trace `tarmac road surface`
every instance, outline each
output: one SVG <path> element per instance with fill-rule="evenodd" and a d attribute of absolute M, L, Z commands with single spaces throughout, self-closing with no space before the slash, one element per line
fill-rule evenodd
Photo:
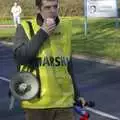
<path fill-rule="evenodd" d="M 81 95 L 85 97 L 85 99 L 95 101 L 96 105 L 95 108 L 113 115 L 120 117 L 120 72 L 120 67 L 118 66 L 107 64 L 100 63 L 98 62 L 80 59 L 73 58 L 75 78 L 76 78 L 76 84 L 79 91 L 81 91 Z M 16 102 L 13 111 L 9 111 L 9 107 L 8 88 L 8 82 L 4 81 L 5 80 L 0 79 L 0 120 L 24 120 L 23 114 L 25 114 L 23 112 L 19 106 L 18 102 Z M 3 77 L 9 79 L 16 71 L 16 67 L 15 62 L 14 62 L 11 48 L 7 47 L 1 43 L 0 46 L 0 77 Z M 96 115 L 90 112 L 90 116 L 91 114 L 90 120 L 111 120 L 113 119 L 108 119 L 104 117 Z"/>

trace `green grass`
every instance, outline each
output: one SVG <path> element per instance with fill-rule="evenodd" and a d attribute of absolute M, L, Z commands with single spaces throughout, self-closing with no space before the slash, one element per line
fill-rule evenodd
<path fill-rule="evenodd" d="M 74 20 L 73 21 L 73 27 L 74 25 L 73 32 L 72 45 L 73 51 L 75 54 L 79 54 L 93 56 L 103 57 L 111 59 L 118 60 L 120 59 L 120 25 L 119 28 L 115 28 L 115 20 L 113 19 L 102 19 L 90 20 L 89 18 L 88 25 L 88 32 L 87 36 L 85 36 L 84 31 L 84 23 L 83 19 L 81 20 L 76 20 L 78 19 Z M 76 33 L 74 32 L 77 31 Z"/>
<path fill-rule="evenodd" d="M 0 19 L 0 24 L 13 24 L 13 21 L 12 20 Z"/>
<path fill-rule="evenodd" d="M 11 38 L 12 37 L 14 36 L 15 32 L 15 28 L 5 28 L 3 29 L 4 28 L 0 29 L 0 38 L 10 38 L 10 39 L 5 39 L 7 40 L 11 40 Z"/>
<path fill-rule="evenodd" d="M 15 32 L 15 28 L 0 28 L 0 38 L 9 38 L 13 36 Z M 4 25 L 5 24 L 9 25 L 13 24 L 13 21 L 9 19 L 0 19 L 0 25 Z M 8 40 L 10 39 L 5 39 Z"/>
<path fill-rule="evenodd" d="M 79 54 L 93 56 L 102 57 L 111 59 L 116 60 L 120 60 L 120 26 L 119 24 L 119 28 L 115 28 L 115 20 L 113 19 L 88 19 L 88 32 L 87 36 L 85 36 L 84 31 L 84 22 L 83 18 L 74 18 L 73 21 L 73 30 L 72 45 L 73 53 L 75 54 Z M 15 29 L 9 29 L 11 28 L 4 30 L 1 31 L 0 29 L 0 37 L 9 37 L 14 35 L 15 31 Z M 10 21 L 7 23 L 11 23 Z M 120 25 L 120 20 L 119 23 Z"/>
<path fill-rule="evenodd" d="M 16 29 L 14 28 L 0 28 L 0 38 L 10 38 L 14 36 L 15 32 Z M 0 19 L 0 25 L 13 25 L 13 23 L 12 19 Z M 4 39 L 7 40 L 11 40 L 9 39 Z M 27 20 L 29 20 L 28 18 Z"/>

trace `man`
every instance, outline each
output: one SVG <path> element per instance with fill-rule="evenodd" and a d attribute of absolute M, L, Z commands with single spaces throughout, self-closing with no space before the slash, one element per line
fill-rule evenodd
<path fill-rule="evenodd" d="M 11 12 L 13 16 L 14 25 L 17 26 L 17 24 L 20 24 L 20 15 L 22 11 L 21 7 L 16 3 L 18 2 L 15 2 L 11 9 Z"/>
<path fill-rule="evenodd" d="M 21 25 L 18 25 L 15 37 L 15 41 L 13 49 L 14 55 L 17 62 L 17 63 L 23 65 L 20 67 L 24 68 L 24 71 L 27 71 L 29 69 L 26 69 L 35 64 L 36 61 L 38 70 L 37 68 L 39 74 L 35 74 L 35 69 L 30 70 L 32 74 L 36 75 L 40 83 L 40 90 L 38 94 L 34 99 L 27 101 L 21 101 L 21 105 L 25 112 L 25 116 L 26 120 L 74 120 L 74 114 L 72 109 L 75 97 L 74 82 L 72 71 L 71 52 L 71 38 L 72 24 L 70 20 L 62 19 L 59 18 L 58 13 L 58 0 L 36 0 L 36 5 L 40 12 L 37 15 L 36 19 L 29 23 L 28 24 L 25 20 Z"/>

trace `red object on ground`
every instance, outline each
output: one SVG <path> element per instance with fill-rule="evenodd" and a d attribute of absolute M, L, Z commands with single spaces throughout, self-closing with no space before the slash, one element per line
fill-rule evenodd
<path fill-rule="evenodd" d="M 80 120 L 89 120 L 89 114 L 87 112 L 86 114 L 80 117 Z"/>
<path fill-rule="evenodd" d="M 88 120 L 88 118 L 86 117 L 81 117 L 80 120 Z"/>

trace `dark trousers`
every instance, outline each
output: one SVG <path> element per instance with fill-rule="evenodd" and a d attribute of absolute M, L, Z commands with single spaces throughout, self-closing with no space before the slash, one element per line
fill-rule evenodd
<path fill-rule="evenodd" d="M 74 115 L 74 113 L 72 109 L 26 109 L 24 110 L 25 112 L 25 120 L 75 120 Z"/>

